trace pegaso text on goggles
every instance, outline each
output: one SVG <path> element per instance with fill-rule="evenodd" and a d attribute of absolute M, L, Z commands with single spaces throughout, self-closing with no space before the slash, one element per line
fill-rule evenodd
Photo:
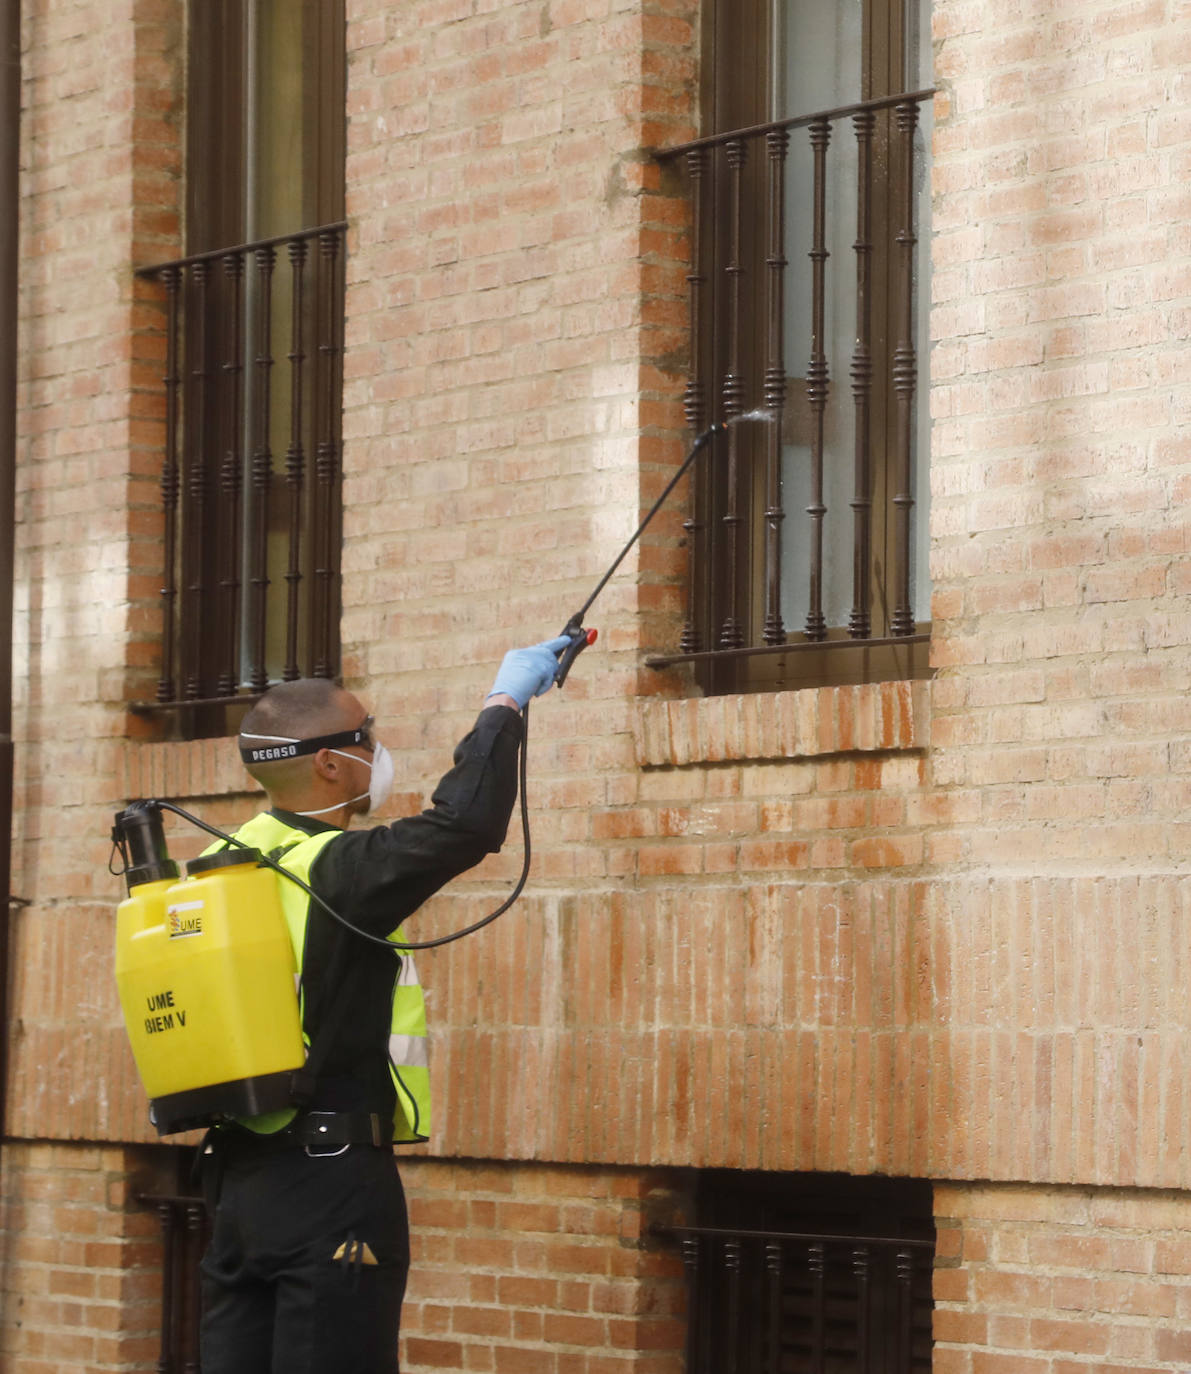
<path fill-rule="evenodd" d="M 357 745 L 372 751 L 374 747 L 372 733 L 374 718 L 370 714 L 358 726 L 348 730 L 304 740 L 297 740 L 284 737 L 240 734 L 240 754 L 244 763 L 249 764 L 294 758 L 313 754 L 324 748 L 337 749 Z M 245 740 L 271 741 L 261 745 L 244 745 Z"/>

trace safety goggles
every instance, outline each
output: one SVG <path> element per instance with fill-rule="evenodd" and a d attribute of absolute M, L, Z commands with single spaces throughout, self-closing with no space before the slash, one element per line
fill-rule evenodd
<path fill-rule="evenodd" d="M 251 764 L 307 756 L 324 748 L 340 749 L 354 745 L 360 746 L 372 752 L 374 748 L 373 727 L 375 718 L 369 714 L 358 726 L 348 730 L 304 740 L 240 733 L 240 741 L 253 740 L 262 742 L 251 746 L 240 743 L 240 755 L 245 764 Z"/>

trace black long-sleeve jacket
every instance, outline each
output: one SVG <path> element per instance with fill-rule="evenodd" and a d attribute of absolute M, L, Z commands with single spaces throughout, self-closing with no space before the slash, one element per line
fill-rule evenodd
<path fill-rule="evenodd" d="M 518 749 L 524 732 L 521 715 L 507 706 L 485 708 L 455 751 L 453 767 L 440 780 L 427 810 L 389 824 L 342 832 L 327 843 L 312 865 L 310 883 L 317 894 L 354 924 L 376 935 L 387 936 L 441 886 L 501 848 L 516 797 Z M 306 1005 L 305 1024 L 313 1042 L 332 999 L 347 999 L 348 1008 L 323 1067 L 312 1109 L 340 1111 L 377 1111 L 385 1120 L 393 1113 L 394 1095 L 385 1055 L 393 990 L 400 966 L 399 960 L 368 941 L 352 936 L 312 901 L 306 936 L 302 974 Z M 275 808 L 273 814 L 284 823 L 313 835 L 333 828 L 318 820 Z"/>

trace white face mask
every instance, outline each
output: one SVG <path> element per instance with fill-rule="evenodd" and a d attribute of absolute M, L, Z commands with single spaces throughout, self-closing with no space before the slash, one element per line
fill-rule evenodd
<path fill-rule="evenodd" d="M 370 803 L 369 810 L 373 812 L 379 810 L 390 795 L 395 780 L 395 768 L 392 757 L 383 744 L 377 742 L 374 746 L 374 750 L 370 764 L 371 769 L 369 795 Z"/>
<path fill-rule="evenodd" d="M 395 772 L 392 758 L 383 744 L 376 742 L 374 746 L 371 760 L 363 759 L 335 748 L 328 751 L 359 762 L 366 762 L 370 769 L 370 786 L 367 793 L 360 794 L 343 803 L 316 810 L 294 813 L 310 817 L 332 812 L 367 798 L 369 802 L 368 813 L 378 810 L 388 798 L 394 781 Z"/>

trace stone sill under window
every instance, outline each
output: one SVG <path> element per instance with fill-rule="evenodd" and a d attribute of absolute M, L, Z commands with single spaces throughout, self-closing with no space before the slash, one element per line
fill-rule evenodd
<path fill-rule="evenodd" d="M 650 700 L 637 702 L 633 722 L 635 757 L 639 767 L 664 767 L 801 758 L 853 752 L 885 752 L 928 748 L 930 728 L 930 681 L 915 680 L 678 700 Z M 245 772 L 230 739 L 217 739 L 141 744 L 126 751 L 123 794 L 126 799 L 227 797 L 260 791 Z"/>
<path fill-rule="evenodd" d="M 855 752 L 883 752 L 928 748 L 930 724 L 930 681 L 913 680 L 694 699 L 641 701 L 637 706 L 633 726 L 636 762 L 643 767 L 678 767 L 695 764 L 789 759 Z"/>

